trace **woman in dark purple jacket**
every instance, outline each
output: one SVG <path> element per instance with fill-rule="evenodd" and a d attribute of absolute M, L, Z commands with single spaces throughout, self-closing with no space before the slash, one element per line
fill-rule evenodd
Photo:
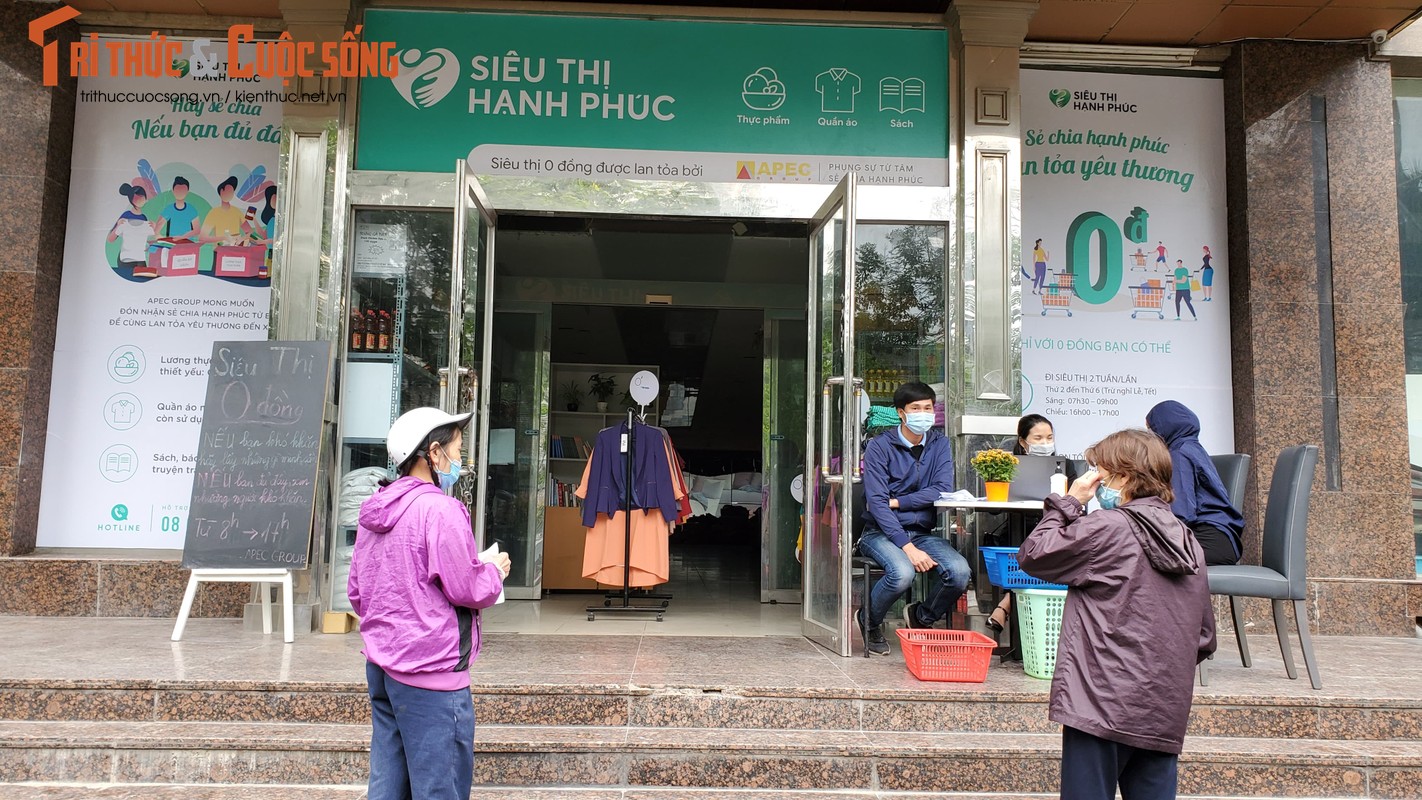
<path fill-rule="evenodd" d="M 1068 586 L 1049 706 L 1049 718 L 1063 725 L 1061 797 L 1076 800 L 1113 800 L 1118 785 L 1128 800 L 1173 800 L 1176 795 L 1176 770 L 1191 708 L 1195 666 L 1215 650 L 1215 632 L 1203 551 L 1190 530 L 1171 512 L 1171 456 L 1162 439 L 1146 430 L 1126 430 L 1112 434 L 1085 451 L 1094 469 L 1074 482 L 1066 496 L 1050 495 L 1042 521 L 1019 550 L 1020 565 L 1031 576 Z M 1085 503 L 1095 496 L 1103 509 L 1086 515 Z"/>

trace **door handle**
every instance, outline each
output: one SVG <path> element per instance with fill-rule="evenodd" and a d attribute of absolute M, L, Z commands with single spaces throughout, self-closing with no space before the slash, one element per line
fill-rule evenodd
<path fill-rule="evenodd" d="M 851 456 L 853 460 L 852 477 L 852 483 L 862 483 L 862 475 L 863 423 L 859 406 L 862 397 L 867 397 L 862 394 L 864 386 L 864 378 L 854 377 L 851 382 L 852 392 L 856 406 L 853 413 L 855 422 L 853 426 L 853 447 L 851 451 Z"/>
<path fill-rule="evenodd" d="M 843 376 L 832 376 L 825 379 L 822 387 L 821 406 L 819 418 L 820 432 L 820 471 L 822 479 L 828 484 L 843 484 L 843 475 L 832 474 L 829 460 L 830 438 L 830 431 L 829 422 L 831 402 L 831 387 L 837 385 L 842 386 L 845 380 Z"/>

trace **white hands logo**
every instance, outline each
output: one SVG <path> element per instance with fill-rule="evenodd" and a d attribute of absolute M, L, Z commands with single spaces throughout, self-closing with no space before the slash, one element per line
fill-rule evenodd
<path fill-rule="evenodd" d="M 399 74 L 391 78 L 392 83 L 403 98 L 415 108 L 429 108 L 441 101 L 450 93 L 458 81 L 460 71 L 457 59 L 448 49 L 436 48 L 423 55 L 419 49 L 410 49 L 398 52 Z"/>

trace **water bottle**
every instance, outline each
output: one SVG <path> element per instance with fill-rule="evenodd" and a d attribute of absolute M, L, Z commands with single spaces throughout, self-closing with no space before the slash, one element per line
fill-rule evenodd
<path fill-rule="evenodd" d="M 1064 472 L 1064 466 L 1062 462 L 1058 462 L 1054 473 L 1050 479 L 1050 493 L 1058 495 L 1065 496 L 1067 491 L 1067 478 Z"/>

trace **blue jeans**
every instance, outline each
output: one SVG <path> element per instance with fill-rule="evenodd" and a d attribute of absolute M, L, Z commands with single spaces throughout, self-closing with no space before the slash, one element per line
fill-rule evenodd
<path fill-rule="evenodd" d="M 891 606 L 908 591 L 917 573 L 905 551 L 871 523 L 867 522 L 858 546 L 861 553 L 873 558 L 886 572 L 871 590 L 868 627 L 880 626 Z M 942 619 L 965 590 L 970 576 L 970 569 L 966 561 L 944 538 L 930 534 L 912 535 L 911 543 L 930 556 L 938 564 L 932 569 L 937 578 L 926 599 L 918 605 L 919 622 L 927 626 Z"/>
<path fill-rule="evenodd" d="M 378 666 L 367 662 L 366 672 L 373 720 L 367 800 L 469 800 L 473 778 L 473 742 L 475 723 L 471 692 L 467 689 L 446 692 L 408 686 L 391 678 Z"/>

